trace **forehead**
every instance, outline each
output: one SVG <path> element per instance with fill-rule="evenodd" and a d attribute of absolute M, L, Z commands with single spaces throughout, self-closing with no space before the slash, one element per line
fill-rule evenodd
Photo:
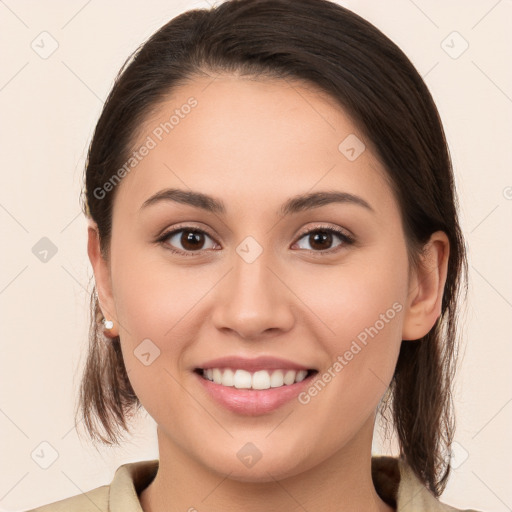
<path fill-rule="evenodd" d="M 381 199 L 385 199 L 384 191 L 391 192 L 387 184 L 387 175 L 371 149 L 371 144 L 334 99 L 311 85 L 283 80 L 224 76 L 199 77 L 175 89 L 148 117 L 140 129 L 133 147 L 132 162 L 120 186 L 118 202 L 131 209 L 139 208 L 148 197 L 164 187 L 188 188 L 229 198 L 225 201 L 252 204 L 261 208 L 271 201 L 281 201 L 284 197 L 320 188 L 342 188 L 345 192 L 370 195 L 372 191 L 380 191 Z"/>

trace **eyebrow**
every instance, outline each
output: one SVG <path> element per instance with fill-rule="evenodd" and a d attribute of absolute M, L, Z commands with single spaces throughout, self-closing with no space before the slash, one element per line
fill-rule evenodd
<path fill-rule="evenodd" d="M 376 213 L 367 201 L 360 197 L 349 193 L 337 191 L 321 191 L 311 193 L 301 194 L 288 199 L 281 207 L 279 211 L 280 215 L 284 216 L 316 208 L 333 203 L 343 203 L 354 204 L 365 208 L 374 213 Z M 162 202 L 175 202 L 202 209 L 208 212 L 224 215 L 227 211 L 223 201 L 203 193 L 172 188 L 167 188 L 156 193 L 146 200 L 141 206 L 140 211 L 152 205 Z"/>

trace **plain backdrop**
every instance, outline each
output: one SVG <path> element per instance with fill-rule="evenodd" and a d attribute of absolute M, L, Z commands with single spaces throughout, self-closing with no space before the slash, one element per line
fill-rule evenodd
<path fill-rule="evenodd" d="M 86 439 L 79 438 L 72 419 L 86 346 L 91 269 L 86 252 L 86 223 L 78 202 L 87 147 L 95 124 L 118 69 L 133 50 L 173 16 L 194 7 L 209 7 L 206 1 L 155 0 L 140 2 L 85 0 L 56 1 L 0 0 L 0 67 L 1 149 L 0 222 L 2 230 L 0 290 L 1 331 L 0 442 L 1 448 L 0 511 L 24 510 L 109 483 L 117 467 L 126 462 L 158 457 L 154 422 L 144 414 L 134 425 L 134 434 L 119 448 L 96 451 Z M 460 200 L 462 225 L 469 249 L 469 297 L 466 314 L 462 319 L 464 340 L 455 390 L 457 425 L 453 472 L 442 500 L 456 507 L 498 512 L 512 510 L 512 379 L 512 271 L 512 177 L 511 166 L 512 88 L 511 41 L 512 1 L 487 0 L 352 0 L 341 3 L 375 24 L 404 50 L 425 80 L 434 97 L 443 120 L 451 150 Z M 374 453 L 382 453 L 391 448 L 376 437 Z"/>

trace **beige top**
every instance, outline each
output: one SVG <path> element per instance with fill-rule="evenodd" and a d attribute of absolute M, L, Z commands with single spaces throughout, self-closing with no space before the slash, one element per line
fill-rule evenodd
<path fill-rule="evenodd" d="M 138 496 L 143 489 L 149 485 L 156 475 L 159 464 L 159 460 L 147 460 L 138 462 L 125 464 L 118 468 L 110 485 L 105 485 L 81 494 L 39 507 L 25 512 L 143 512 Z M 399 512 L 479 512 L 471 509 L 463 510 L 454 508 L 439 501 L 428 490 L 417 478 L 409 467 L 400 460 L 395 458 L 375 455 L 372 459 L 372 475 L 375 488 L 382 499 Z"/>

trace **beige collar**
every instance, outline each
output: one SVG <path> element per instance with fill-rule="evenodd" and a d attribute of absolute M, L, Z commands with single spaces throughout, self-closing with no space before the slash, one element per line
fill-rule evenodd
<path fill-rule="evenodd" d="M 459 510 L 442 503 L 422 484 L 407 464 L 396 458 L 384 456 L 372 456 L 372 476 L 376 490 L 383 500 L 396 509 L 397 512 L 418 512 L 422 511 L 435 512 L 450 512 Z M 109 498 L 109 512 L 143 512 L 138 497 L 141 491 L 149 485 L 156 475 L 160 461 L 156 459 L 124 464 L 117 469 L 110 487 Z M 468 510 L 464 512 L 478 512 L 476 511 Z"/>

